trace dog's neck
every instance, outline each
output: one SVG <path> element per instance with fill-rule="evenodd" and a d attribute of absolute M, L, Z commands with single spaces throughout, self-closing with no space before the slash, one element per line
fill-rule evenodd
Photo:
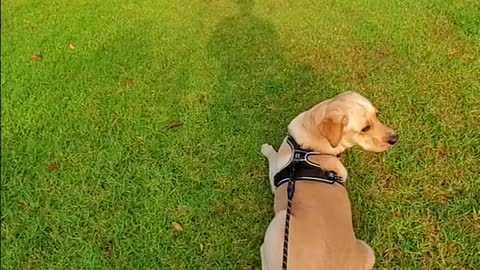
<path fill-rule="evenodd" d="M 337 156 L 348 147 L 341 145 L 333 148 L 325 137 L 317 135 L 311 126 L 306 125 L 305 116 L 305 112 L 299 115 L 293 120 L 291 122 L 288 127 L 288 132 L 303 149 L 319 153 L 320 155 L 311 156 L 311 162 L 316 163 L 324 169 L 334 171 L 346 182 L 347 176 L 347 171 Z"/>

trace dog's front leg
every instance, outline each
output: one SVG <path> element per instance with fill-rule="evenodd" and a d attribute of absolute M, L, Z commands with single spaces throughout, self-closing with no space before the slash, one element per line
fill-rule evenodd
<path fill-rule="evenodd" d="M 261 147 L 261 153 L 268 159 L 269 167 L 269 179 L 271 186 L 272 192 L 274 192 L 275 191 L 274 180 L 275 173 L 277 172 L 276 166 L 277 160 L 277 153 L 273 147 L 271 145 L 267 144 L 263 144 Z"/>

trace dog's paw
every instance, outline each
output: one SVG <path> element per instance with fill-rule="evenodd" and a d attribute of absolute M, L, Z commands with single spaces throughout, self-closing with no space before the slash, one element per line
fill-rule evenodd
<path fill-rule="evenodd" d="M 275 150 L 271 145 L 267 144 L 263 144 L 261 147 L 261 152 L 264 156 L 268 158 L 269 157 L 270 157 L 276 154 L 276 152 Z"/>

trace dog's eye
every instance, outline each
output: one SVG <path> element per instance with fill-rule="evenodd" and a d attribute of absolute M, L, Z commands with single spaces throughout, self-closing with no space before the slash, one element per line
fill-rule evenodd
<path fill-rule="evenodd" d="M 366 132 L 370 130 L 372 128 L 370 127 L 372 126 L 368 125 L 362 129 L 362 132 Z"/>

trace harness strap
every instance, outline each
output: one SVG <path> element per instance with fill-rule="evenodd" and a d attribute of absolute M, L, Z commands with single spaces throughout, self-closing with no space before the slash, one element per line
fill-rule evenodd
<path fill-rule="evenodd" d="M 302 149 L 298 143 L 290 136 L 288 136 L 286 141 L 290 147 L 292 152 L 291 157 L 289 161 L 285 167 L 280 170 L 274 177 L 274 185 L 278 187 L 285 183 L 287 183 L 291 177 L 292 170 L 296 170 L 295 179 L 300 180 L 317 181 L 332 184 L 336 182 L 341 183 L 342 179 L 337 176 L 335 172 L 323 170 L 319 165 L 312 162 L 309 159 L 310 156 L 321 155 L 320 153 L 316 152 L 309 151 Z"/>

